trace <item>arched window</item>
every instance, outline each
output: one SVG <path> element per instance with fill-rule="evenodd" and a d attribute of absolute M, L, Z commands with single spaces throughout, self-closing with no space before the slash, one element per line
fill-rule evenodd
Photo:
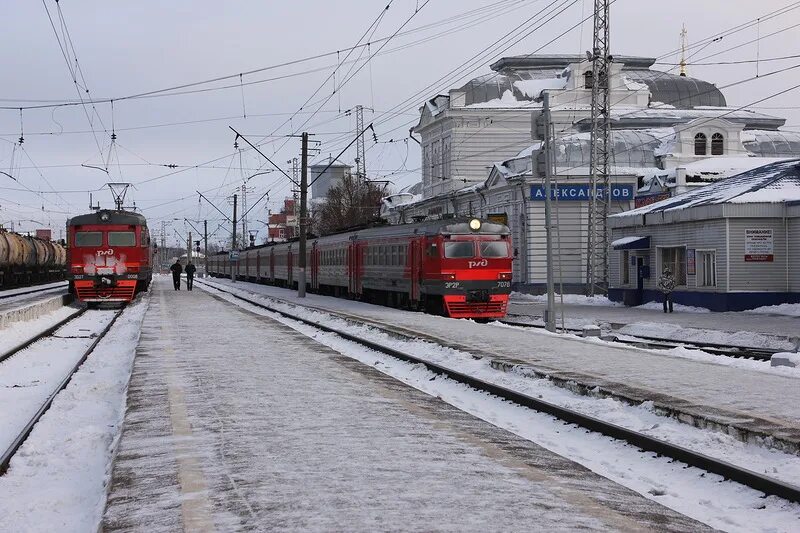
<path fill-rule="evenodd" d="M 585 83 L 584 87 L 587 89 L 591 89 L 593 86 L 593 72 L 591 70 L 584 72 L 584 83 Z"/>
<path fill-rule="evenodd" d="M 706 135 L 702 133 L 695 134 L 694 143 L 694 151 L 695 155 L 707 155 L 707 139 Z"/>
<path fill-rule="evenodd" d="M 711 155 L 724 155 L 724 136 L 720 133 L 715 133 L 712 135 L 711 146 Z"/>

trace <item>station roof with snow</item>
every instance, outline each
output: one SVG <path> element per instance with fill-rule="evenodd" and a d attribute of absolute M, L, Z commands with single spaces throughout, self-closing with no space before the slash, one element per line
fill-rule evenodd
<path fill-rule="evenodd" d="M 618 219 L 659 212 L 679 211 L 688 208 L 723 204 L 782 203 L 793 203 L 800 202 L 800 158 L 770 164 L 733 176 L 656 203 L 614 215 L 610 217 Z"/>

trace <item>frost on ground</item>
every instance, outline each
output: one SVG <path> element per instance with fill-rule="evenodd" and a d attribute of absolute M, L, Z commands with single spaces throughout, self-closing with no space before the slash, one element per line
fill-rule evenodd
<path fill-rule="evenodd" d="M 732 346 L 737 346 L 787 351 L 794 351 L 795 344 L 787 339 L 749 331 L 738 331 L 734 332 L 682 327 L 674 324 L 650 322 L 639 322 L 627 325 L 615 331 L 620 334 L 635 336 L 643 336 L 675 341 L 717 344 Z"/>
<path fill-rule="evenodd" d="M 491 423 L 515 433 L 638 492 L 646 497 L 719 529 L 730 531 L 795 531 L 800 517 L 800 506 L 774 497 L 763 498 L 761 493 L 738 484 L 724 481 L 719 477 L 639 450 L 615 440 L 558 421 L 548 416 L 501 400 L 432 374 L 420 365 L 407 364 L 346 341 L 333 334 L 324 333 L 218 293 L 222 297 L 256 313 L 271 316 L 344 354 L 357 359 Z M 273 300 L 271 304 L 309 319 L 413 354 L 548 401 L 696 450 L 703 452 L 792 483 L 800 477 L 800 457 L 745 444 L 723 434 L 697 429 L 652 413 L 652 406 L 630 407 L 614 400 L 579 396 L 554 386 L 550 382 L 493 370 L 485 359 L 476 360 L 471 355 L 419 340 L 406 341 L 384 334 L 369 326 L 356 325 L 320 312 L 301 308 Z"/>
<path fill-rule="evenodd" d="M 146 296 L 130 305 L 76 374 L 66 389 L 57 396 L 50 409 L 38 423 L 26 442 L 11 461 L 10 469 L 0 480 L 0 514 L 3 530 L 34 532 L 86 532 L 96 530 L 105 504 L 105 492 L 110 473 L 112 455 L 124 414 L 126 389 L 139 336 L 140 326 L 149 301 Z"/>
<path fill-rule="evenodd" d="M 596 295 L 594 296 L 589 296 L 573 294 L 555 294 L 556 305 L 561 303 L 575 305 L 597 306 L 622 307 L 621 303 L 611 301 L 605 296 Z M 519 301 L 528 301 L 542 303 L 547 303 L 547 295 L 533 295 L 516 292 L 511 292 L 511 299 Z"/>
<path fill-rule="evenodd" d="M 673 306 L 673 311 L 681 312 L 694 313 L 710 313 L 710 310 L 706 308 L 690 306 L 674 303 Z M 663 310 L 663 302 L 649 302 L 636 307 L 634 308 L 637 309 Z"/>

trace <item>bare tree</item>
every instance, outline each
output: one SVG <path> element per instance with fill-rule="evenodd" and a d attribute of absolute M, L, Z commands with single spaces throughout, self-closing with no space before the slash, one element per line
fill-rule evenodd
<path fill-rule="evenodd" d="M 362 181 L 351 175 L 346 175 L 340 183 L 329 190 L 325 201 L 314 214 L 316 233 L 323 235 L 334 233 L 349 227 L 362 225 L 379 220 L 381 200 L 387 193 L 382 184 Z"/>

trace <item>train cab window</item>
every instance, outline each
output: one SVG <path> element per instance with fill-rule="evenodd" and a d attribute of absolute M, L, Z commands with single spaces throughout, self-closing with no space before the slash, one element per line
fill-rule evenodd
<path fill-rule="evenodd" d="M 470 258 L 475 256 L 474 245 L 472 241 L 453 241 L 445 243 L 444 252 L 444 256 L 447 258 Z"/>
<path fill-rule="evenodd" d="M 479 243 L 480 251 L 480 256 L 486 258 L 501 258 L 508 257 L 508 246 L 506 241 L 484 241 Z"/>
<path fill-rule="evenodd" d="M 136 242 L 135 233 L 132 231 L 120 232 L 116 232 L 112 231 L 108 233 L 108 246 L 135 246 Z"/>
<path fill-rule="evenodd" d="M 75 237 L 75 247 L 95 247 L 102 246 L 102 232 L 76 232 Z"/>
<path fill-rule="evenodd" d="M 438 248 L 436 243 L 432 243 L 428 245 L 427 252 L 428 257 L 430 257 L 434 258 L 439 256 L 438 252 Z"/>

